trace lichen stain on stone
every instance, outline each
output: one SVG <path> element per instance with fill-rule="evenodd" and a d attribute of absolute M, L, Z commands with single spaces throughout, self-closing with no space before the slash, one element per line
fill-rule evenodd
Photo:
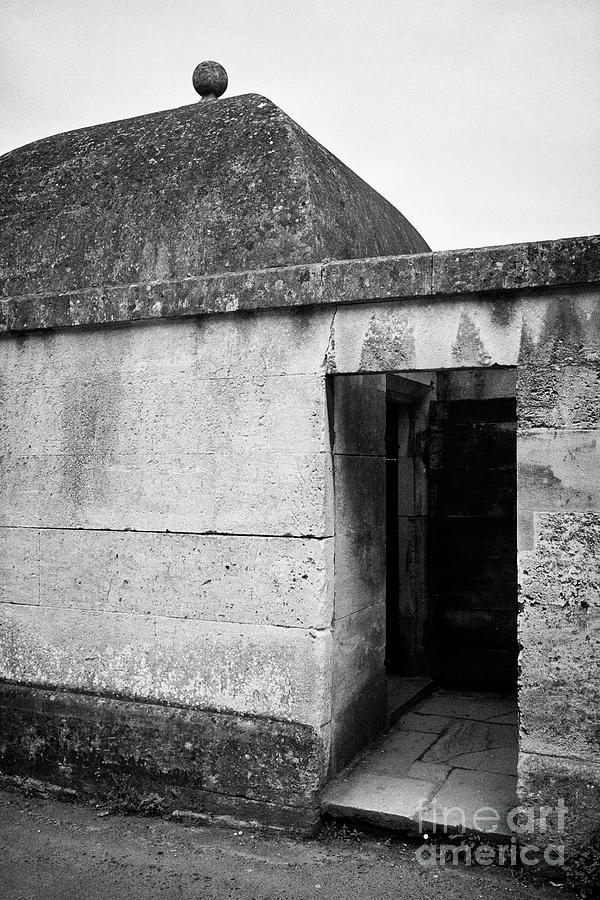
<path fill-rule="evenodd" d="M 546 345 L 555 348 L 561 345 L 566 348 L 580 349 L 584 342 L 584 338 L 582 326 L 575 303 L 573 298 L 555 297 L 548 304 L 546 314 L 544 318 L 541 342 Z"/>
<path fill-rule="evenodd" d="M 509 326 L 515 317 L 516 310 L 516 306 L 513 301 L 499 298 L 490 304 L 491 319 L 494 324 L 501 326 Z"/>
<path fill-rule="evenodd" d="M 543 486 L 545 490 L 560 490 L 563 485 L 562 480 L 555 475 L 553 471 L 548 465 L 540 464 L 522 464 L 519 469 L 519 476 L 522 481 L 532 486 Z"/>
<path fill-rule="evenodd" d="M 593 312 L 590 316 L 585 308 L 581 308 L 576 297 L 555 296 L 547 301 L 538 341 L 529 350 L 528 361 L 539 363 L 552 363 L 569 362 L 578 358 L 597 359 L 600 355 L 600 342 L 598 338 L 600 331 L 600 312 Z"/>
<path fill-rule="evenodd" d="M 119 432 L 118 422 L 120 401 L 123 391 L 119 373 L 115 372 L 110 382 L 97 382 L 94 371 L 91 366 L 87 373 L 87 378 L 74 380 L 63 385 L 62 401 L 60 411 L 60 424 L 62 432 L 61 485 L 65 497 L 75 510 L 87 502 L 97 503 L 106 495 L 106 474 L 102 470 L 106 464 L 106 457 L 117 447 Z"/>
<path fill-rule="evenodd" d="M 460 319 L 455 342 L 452 348 L 452 356 L 457 365 L 490 365 L 492 359 L 485 348 L 478 328 L 467 312 L 463 311 Z"/>
<path fill-rule="evenodd" d="M 536 347 L 536 342 L 530 326 L 524 318 L 522 325 L 518 358 L 518 362 L 521 367 L 533 358 Z"/>
<path fill-rule="evenodd" d="M 416 354 L 415 345 L 414 328 L 404 316 L 393 310 L 384 310 L 371 315 L 369 326 L 363 342 L 360 363 L 360 369 L 372 371 L 376 370 L 405 369 L 415 362 Z"/>

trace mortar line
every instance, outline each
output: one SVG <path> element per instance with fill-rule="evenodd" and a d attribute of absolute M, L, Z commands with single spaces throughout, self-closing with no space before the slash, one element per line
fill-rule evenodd
<path fill-rule="evenodd" d="M 119 528 L 107 528 L 88 526 L 19 525 L 3 524 L 0 529 L 16 529 L 36 531 L 61 531 L 102 532 L 118 534 L 186 535 L 194 536 L 239 537 L 246 537 L 260 539 L 272 539 L 276 538 L 314 540 L 328 540 L 333 538 L 334 534 L 318 535 L 309 533 L 297 534 L 286 533 L 280 534 L 268 533 L 224 532 L 211 530 L 201 531 L 184 531 L 167 529 L 161 530 L 141 529 L 129 527 Z"/>

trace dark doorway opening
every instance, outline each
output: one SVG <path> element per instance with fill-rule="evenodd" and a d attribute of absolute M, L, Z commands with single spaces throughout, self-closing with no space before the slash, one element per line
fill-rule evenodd
<path fill-rule="evenodd" d="M 386 667 L 389 674 L 402 679 L 414 679 L 415 690 L 430 679 L 438 685 L 472 690 L 515 692 L 517 677 L 516 459 L 515 369 L 465 369 L 389 376 L 386 399 Z M 414 389 L 406 386 L 416 378 Z"/>
<path fill-rule="evenodd" d="M 333 815 L 346 815 L 351 807 L 358 817 L 378 814 L 405 822 L 407 805 L 428 778 L 429 816 L 442 804 L 446 809 L 473 807 L 473 790 L 480 805 L 508 811 L 515 805 L 518 740 L 516 717 L 517 657 L 516 440 L 516 369 L 488 368 L 332 376 L 329 382 L 334 473 L 335 573 L 332 720 L 332 774 L 356 759 L 328 789 L 324 807 Z M 387 778 L 385 793 L 373 790 L 382 774 Z M 366 756 L 355 756 L 377 738 L 389 726 Z"/>

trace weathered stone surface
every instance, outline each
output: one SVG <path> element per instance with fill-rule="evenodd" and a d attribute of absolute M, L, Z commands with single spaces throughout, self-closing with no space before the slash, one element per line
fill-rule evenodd
<path fill-rule="evenodd" d="M 514 698 L 502 695 L 458 693 L 454 691 L 440 690 L 436 694 L 421 701 L 418 708 L 418 714 L 477 720 L 483 722 L 494 723 L 508 714 L 513 714 L 515 706 Z"/>
<path fill-rule="evenodd" d="M 397 828 L 405 831 L 417 833 L 416 814 L 425 802 L 435 786 L 434 782 L 420 779 L 400 778 L 384 774 L 371 774 L 359 773 L 354 777 L 352 773 L 346 777 L 338 779 L 328 786 L 323 795 L 322 807 L 325 812 L 334 817 L 354 818 L 384 827 Z"/>
<path fill-rule="evenodd" d="M 89 369 L 76 376 L 61 377 L 57 371 L 35 380 L 24 370 L 19 379 L 6 379 L 1 390 L 0 425 L 0 456 L 8 453 L 21 456 L 84 454 L 99 459 L 103 453 L 131 454 L 226 454 L 233 449 L 251 454 L 266 446 L 272 452 L 317 453 L 327 448 L 329 440 L 323 376 L 280 376 L 251 378 L 241 377 L 199 379 L 193 371 L 175 373 L 107 373 L 99 378 Z"/>
<path fill-rule="evenodd" d="M 414 712 L 407 714 L 353 765 L 323 791 L 323 808 L 334 815 L 350 816 L 405 830 L 421 826 L 420 831 L 439 833 L 466 828 L 492 833 L 508 833 L 506 814 L 516 805 L 516 774 L 517 756 L 516 699 L 473 693 L 463 695 L 437 690 L 434 695 L 418 703 Z M 411 813 L 401 807 L 402 800 L 412 804 L 417 789 L 423 789 L 423 781 L 427 786 Z M 442 705 L 450 716 L 432 715 L 425 711 L 432 706 Z M 490 807 L 498 811 L 496 817 L 484 816 Z"/>
<path fill-rule="evenodd" d="M 79 798 L 98 797 L 130 811 L 169 813 L 175 809 L 186 809 L 209 816 L 228 814 L 235 819 L 282 825 L 312 826 L 317 818 L 316 795 L 323 778 L 326 759 L 324 737 L 319 729 L 260 717 L 241 717 L 208 710 L 193 710 L 11 685 L 1 685 L 0 690 L 0 716 L 3 739 L 0 754 L 0 769 L 4 775 L 32 776 L 75 789 Z"/>
<path fill-rule="evenodd" d="M 365 374 L 347 377 L 341 376 L 331 378 L 331 389 L 333 396 L 333 452 L 337 455 L 385 455 L 384 441 L 386 420 L 386 375 Z"/>
<path fill-rule="evenodd" d="M 331 631 L 207 622 L 150 615 L 130 615 L 3 604 L 0 608 L 0 678 L 20 683 L 40 685 L 254 715 L 261 715 L 320 726 L 330 720 Z"/>
<path fill-rule="evenodd" d="M 338 771 L 383 729 L 387 723 L 387 688 L 385 676 L 385 603 L 380 603 L 341 618 L 336 618 L 333 629 L 332 661 L 332 677 L 331 768 L 332 772 Z"/>
<path fill-rule="evenodd" d="M 174 455 L 169 452 L 90 455 L 74 452 L 62 455 L 30 456 L 5 455 L 1 461 L 0 488 L 3 504 L 0 514 L 0 524 L 5 526 L 165 531 L 200 533 L 209 532 L 249 535 L 289 535 L 326 537 L 332 534 L 331 464 L 329 455 L 260 452 L 252 453 L 230 452 L 227 458 L 215 454 L 189 453 Z"/>
<path fill-rule="evenodd" d="M 38 532 L 25 529 L 8 530 L 0 528 L 0 602 L 9 602 L 15 604 L 39 604 L 40 592 L 40 537 Z"/>
<path fill-rule="evenodd" d="M 430 831 L 435 823 L 437 832 L 441 831 L 445 822 L 452 829 L 465 829 L 479 831 L 487 831 L 486 825 L 481 826 L 482 817 L 477 815 L 479 810 L 493 808 L 498 814 L 501 820 L 494 822 L 493 834 L 510 836 L 511 832 L 507 824 L 507 814 L 517 806 L 517 780 L 515 775 L 511 775 L 457 768 L 451 772 L 443 786 L 435 795 L 434 802 L 430 807 L 423 810 L 421 820 L 424 826 L 430 825 Z M 483 819 L 487 823 L 490 819 Z"/>
<path fill-rule="evenodd" d="M 538 753 L 597 760 L 600 728 L 600 515 L 562 512 L 536 515 L 536 541 L 532 551 L 519 554 L 520 597 L 522 605 L 519 628 L 519 638 L 522 645 L 520 698 L 521 714 L 521 744 L 524 750 Z"/>
<path fill-rule="evenodd" d="M 208 535 L 145 533 L 106 531 L 0 528 L 0 600 L 8 603 L 129 614 L 143 614 L 221 622 L 324 628 L 330 624 L 333 612 L 333 539 L 317 540 Z"/>
<path fill-rule="evenodd" d="M 336 456 L 334 458 L 335 504 L 335 618 L 342 618 L 351 612 L 382 602 L 385 595 L 385 462 L 381 456 Z"/>
<path fill-rule="evenodd" d="M 589 896 L 596 896 L 600 888 L 598 861 L 600 850 L 600 766 L 596 763 L 541 755 L 524 752 L 520 754 L 518 789 L 520 805 L 532 811 L 534 828 L 528 833 L 537 845 L 544 847 L 552 844 L 564 848 L 565 869 L 573 886 L 585 887 Z M 540 809 L 544 809 L 544 828 L 540 827 Z"/>
<path fill-rule="evenodd" d="M 518 474 L 518 505 L 521 510 L 530 509 L 540 511 L 563 509 L 581 512 L 600 510 L 600 483 L 597 476 L 600 469 L 600 431 L 596 429 L 557 429 L 539 428 L 519 431 L 517 442 Z"/>
<path fill-rule="evenodd" d="M 481 722 L 463 719 L 455 721 L 422 757 L 423 761 L 429 763 L 444 764 L 452 768 L 475 770 L 514 776 L 517 769 L 518 737 L 516 725 Z"/>
<path fill-rule="evenodd" d="M 7 154 L 0 162 L 0 201 L 8 221 L 0 251 L 3 273 L 0 288 L 3 295 L 68 291 L 95 286 L 171 280 L 212 273 L 309 263 L 331 258 L 345 259 L 429 250 L 428 245 L 402 215 L 266 98 L 250 94 L 143 116 L 47 138 Z"/>
<path fill-rule="evenodd" d="M 517 370 L 512 367 L 502 368 L 494 367 L 493 371 L 484 368 L 476 369 L 464 369 L 448 370 L 443 373 L 443 378 L 438 376 L 436 383 L 436 399 L 444 403 L 469 399 L 477 401 L 496 399 L 510 398 L 516 396 L 516 386 Z"/>
<path fill-rule="evenodd" d="M 334 379 L 332 413 L 335 498 L 335 586 L 333 640 L 331 753 L 330 770 L 335 773 L 363 748 L 387 724 L 387 691 L 384 662 L 385 648 L 385 436 L 386 378 L 376 375 Z"/>
<path fill-rule="evenodd" d="M 454 293 L 488 291 L 501 291 L 555 285 L 563 283 L 576 284 L 598 279 L 600 268 L 600 235 L 559 240 L 450 251 L 433 254 L 433 293 Z"/>
<path fill-rule="evenodd" d="M 44 290 L 0 300 L 0 330 L 17 331 L 144 320 L 318 304 L 361 303 L 394 296 L 408 300 L 415 297 L 436 298 L 436 307 L 444 296 L 460 296 L 471 291 L 480 297 L 489 295 L 488 303 L 494 322 L 509 329 L 515 322 L 514 292 L 541 288 L 557 298 L 555 306 L 560 321 L 562 306 L 569 307 L 571 300 L 557 289 L 562 285 L 569 285 L 569 296 L 579 291 L 585 297 L 589 292 L 582 286 L 600 281 L 600 266 L 597 259 L 600 236 L 492 248 L 347 261 L 293 265 L 212 275 L 142 281 L 116 285 L 107 284 L 67 293 Z M 536 298 L 527 319 L 522 348 L 523 362 L 532 353 L 531 334 L 535 336 L 542 320 Z M 507 277 L 503 267 L 510 267 L 515 258 L 536 258 L 545 262 L 537 267 L 521 267 L 519 278 Z M 574 254 L 581 264 L 571 271 L 564 261 Z M 433 266 L 450 275 L 431 280 Z M 468 338 L 472 328 L 464 321 L 461 333 Z M 473 346 L 474 355 L 485 359 L 485 353 Z M 526 292 L 521 302 L 528 303 Z"/>
<path fill-rule="evenodd" d="M 588 364 L 573 361 L 574 364 L 545 366 L 540 365 L 520 366 L 518 370 L 518 388 L 519 406 L 518 411 L 519 427 L 548 428 L 568 427 L 573 428 L 594 428 L 600 426 L 600 365 L 596 363 Z"/>
<path fill-rule="evenodd" d="M 518 361 L 520 366 L 573 365 L 596 363 L 600 362 L 600 298 L 597 286 L 554 290 L 545 295 L 525 294 L 519 303 L 522 316 L 521 342 Z M 597 243 L 600 247 L 600 236 Z"/>
<path fill-rule="evenodd" d="M 40 379 L 43 383 L 61 384 L 65 379 L 84 380 L 84 375 L 102 381 L 111 377 L 158 376 L 209 378 L 246 377 L 256 380 L 272 376 L 317 374 L 324 372 L 324 361 L 330 338 L 333 311 L 324 308 L 239 314 L 231 317 L 210 317 L 163 322 L 138 323 L 126 328 L 81 329 L 49 332 L 43 331 L 0 338 L 2 374 L 12 384 Z"/>
<path fill-rule="evenodd" d="M 333 328 L 334 344 L 329 353 L 329 368 L 334 373 L 403 371 L 414 369 L 431 369 L 497 365 L 511 366 L 516 364 L 521 336 L 521 324 L 516 314 L 507 322 L 495 319 L 493 305 L 480 299 L 460 297 L 454 300 L 437 299 L 434 306 L 418 300 L 345 306 L 338 307 Z"/>
<path fill-rule="evenodd" d="M 434 254 L 424 253 L 412 255 L 350 261 L 338 261 L 321 266 L 321 303 L 342 303 L 355 302 L 367 299 L 382 299 L 393 297 L 429 296 L 432 292 L 432 266 Z"/>
<path fill-rule="evenodd" d="M 329 440 L 323 367 L 332 316 L 312 311 L 301 317 L 296 313 L 209 320 L 200 325 L 192 321 L 105 331 L 82 331 L 32 335 L 24 340 L 4 338 L 0 363 L 2 406 L 2 462 L 3 524 L 13 525 L 271 534 L 332 534 L 327 493 Z"/>

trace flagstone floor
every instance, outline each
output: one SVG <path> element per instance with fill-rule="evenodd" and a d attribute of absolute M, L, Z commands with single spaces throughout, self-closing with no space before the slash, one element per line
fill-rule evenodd
<path fill-rule="evenodd" d="M 439 689 L 423 700 L 407 713 L 381 738 L 376 747 L 357 760 L 326 787 L 323 800 L 323 811 L 333 816 L 360 820 L 407 831 L 434 831 L 470 829 L 486 834 L 511 835 L 506 819 L 507 813 L 516 806 L 516 775 L 518 742 L 516 698 L 486 693 L 463 693 Z"/>

